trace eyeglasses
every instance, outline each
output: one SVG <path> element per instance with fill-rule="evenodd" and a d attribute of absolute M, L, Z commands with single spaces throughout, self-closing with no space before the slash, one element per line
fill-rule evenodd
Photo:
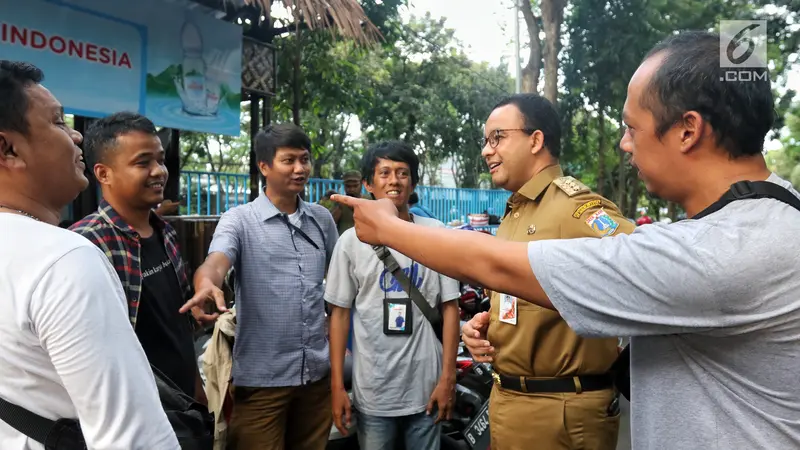
<path fill-rule="evenodd" d="M 493 131 L 488 135 L 490 136 L 479 139 L 478 143 L 481 149 L 485 148 L 488 143 L 492 149 L 496 148 L 502 138 L 507 137 L 500 134 L 502 132 L 521 131 L 529 135 L 536 131 L 535 129 L 498 129 Z"/>

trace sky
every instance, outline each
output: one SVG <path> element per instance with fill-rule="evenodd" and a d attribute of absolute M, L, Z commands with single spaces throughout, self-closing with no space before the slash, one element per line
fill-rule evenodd
<path fill-rule="evenodd" d="M 422 16 L 429 11 L 434 18 L 446 17 L 446 26 L 455 30 L 455 35 L 465 46 L 467 55 L 472 59 L 478 62 L 484 61 L 493 64 L 499 63 L 504 55 L 509 62 L 513 59 L 514 50 L 513 43 L 513 21 L 514 17 L 513 4 L 510 0 L 410 0 L 410 7 L 400 12 L 405 19 L 411 15 Z M 524 23 L 520 14 L 520 27 Z M 513 74 L 513 69 L 509 72 Z"/>

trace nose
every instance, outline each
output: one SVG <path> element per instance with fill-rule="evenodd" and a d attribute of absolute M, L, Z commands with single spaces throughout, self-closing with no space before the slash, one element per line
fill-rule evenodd
<path fill-rule="evenodd" d="M 165 178 L 165 182 L 169 174 L 168 170 L 166 166 L 163 162 L 159 162 L 151 165 L 151 177 L 157 178 L 161 178 L 161 177 Z"/>
<path fill-rule="evenodd" d="M 70 136 L 73 141 L 75 145 L 79 145 L 83 140 L 83 137 L 81 133 L 73 129 L 70 129 Z"/>
<path fill-rule="evenodd" d="M 493 148 L 487 143 L 486 143 L 483 148 L 481 152 L 481 156 L 485 159 L 490 156 L 494 155 L 496 153 L 494 148 Z"/>
<path fill-rule="evenodd" d="M 628 153 L 632 153 L 633 149 L 633 145 L 632 138 L 630 134 L 629 130 L 626 129 L 625 133 L 620 141 L 619 146 L 622 151 Z"/>
<path fill-rule="evenodd" d="M 309 166 L 310 168 L 310 163 L 305 162 L 298 160 L 294 164 L 293 168 L 293 172 L 297 174 L 302 174 L 308 171 Z"/>

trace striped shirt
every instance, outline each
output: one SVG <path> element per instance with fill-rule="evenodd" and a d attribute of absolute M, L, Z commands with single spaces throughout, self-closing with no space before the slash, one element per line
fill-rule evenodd
<path fill-rule="evenodd" d="M 325 309 L 323 297 L 323 279 L 338 236 L 337 228 L 329 211 L 322 206 L 300 200 L 297 212 L 291 216 L 281 213 L 263 192 L 254 201 L 231 209 L 220 217 L 208 253 L 220 252 L 226 255 L 234 268 L 237 317 L 237 325 L 232 373 L 233 385 L 252 387 L 275 387 L 298 386 L 320 380 L 329 373 L 328 342 L 325 331 Z"/>
<path fill-rule="evenodd" d="M 139 234 L 120 217 L 110 204 L 103 199 L 100 204 L 98 210 L 72 225 L 69 229 L 85 237 L 102 250 L 116 271 L 122 284 L 128 304 L 129 319 L 135 329 L 142 289 L 143 279 L 141 269 L 141 248 Z M 180 255 L 177 240 L 177 235 L 172 227 L 153 212 L 151 216 L 151 223 L 159 229 L 163 237 L 166 252 L 177 275 L 185 300 L 191 297 L 191 287 L 188 282 L 183 262 Z"/>

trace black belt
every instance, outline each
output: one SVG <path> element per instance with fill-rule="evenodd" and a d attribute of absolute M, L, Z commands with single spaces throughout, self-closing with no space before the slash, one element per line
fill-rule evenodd
<path fill-rule="evenodd" d="M 496 384 L 505 389 L 526 393 L 580 393 L 584 391 L 594 391 L 607 389 L 613 387 L 613 379 L 608 375 L 589 375 L 570 377 L 544 379 L 523 377 L 519 376 L 508 376 L 494 372 L 492 375 Z"/>

